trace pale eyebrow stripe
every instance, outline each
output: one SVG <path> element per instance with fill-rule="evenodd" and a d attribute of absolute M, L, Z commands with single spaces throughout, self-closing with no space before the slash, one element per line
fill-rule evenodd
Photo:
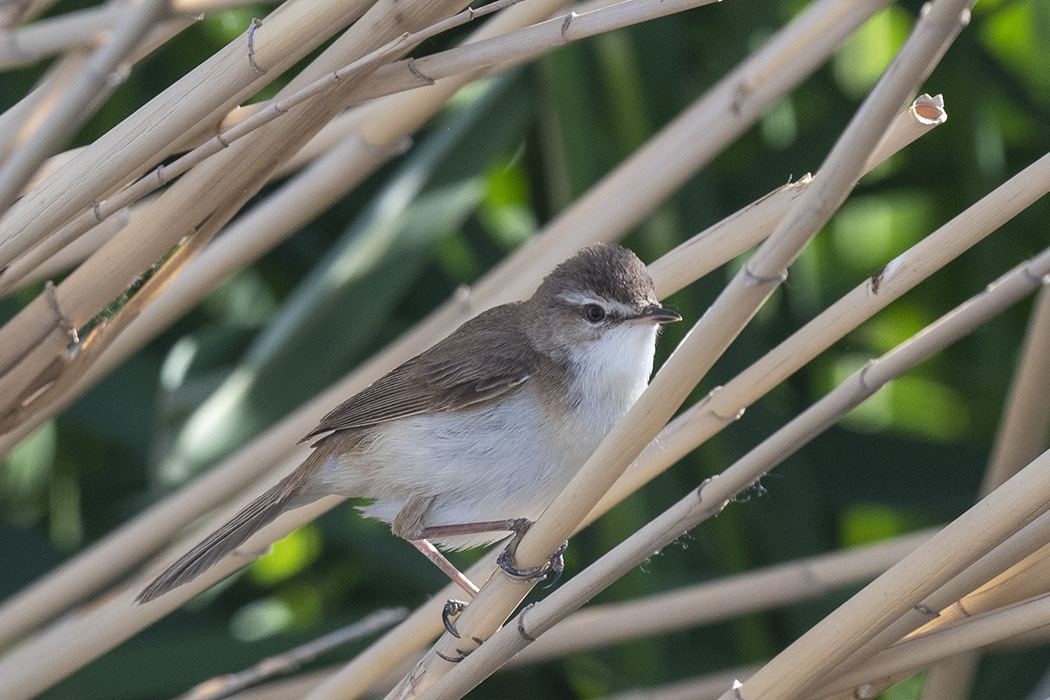
<path fill-rule="evenodd" d="M 593 303 L 603 305 L 609 302 L 600 296 L 574 291 L 559 293 L 558 298 L 570 304 L 583 305 Z"/>
<path fill-rule="evenodd" d="M 597 304 L 604 307 L 610 312 L 625 318 L 632 316 L 634 312 L 630 307 L 618 301 L 606 299 L 600 296 L 576 291 L 559 293 L 558 298 L 570 304 L 578 305 L 582 306 L 588 304 Z"/>

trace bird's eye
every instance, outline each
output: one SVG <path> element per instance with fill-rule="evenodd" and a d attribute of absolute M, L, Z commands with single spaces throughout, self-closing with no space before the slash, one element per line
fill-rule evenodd
<path fill-rule="evenodd" d="M 590 322 L 595 323 L 602 321 L 606 316 L 605 310 L 600 306 L 596 304 L 587 304 L 583 309 L 585 318 Z"/>

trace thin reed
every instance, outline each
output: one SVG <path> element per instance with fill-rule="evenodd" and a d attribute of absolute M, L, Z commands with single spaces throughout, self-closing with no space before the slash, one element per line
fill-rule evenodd
<path fill-rule="evenodd" d="M 230 0 L 116 0 L 89 6 L 67 0 L 9 0 L 0 4 L 0 66 L 13 89 L 0 92 L 0 542 L 6 561 L 27 562 L 0 579 L 0 680 L 5 698 L 148 696 L 355 698 L 373 692 L 392 698 L 567 697 L 865 698 L 903 681 L 934 699 L 979 696 L 1019 649 L 1027 655 L 1018 695 L 1046 674 L 1050 553 L 1048 336 L 1050 142 L 1039 118 L 1050 106 L 1038 80 L 1049 50 L 1010 42 L 1036 25 L 1028 1 L 971 10 L 970 0 L 933 0 L 917 14 L 887 0 L 780 2 L 502 0 L 470 8 L 443 0 L 290 0 L 275 6 Z M 297 443 L 326 411 L 486 308 L 528 296 L 547 272 L 581 246 L 621 240 L 647 261 L 661 300 L 686 318 L 663 334 L 651 386 L 516 548 L 518 567 L 537 565 L 569 537 L 566 577 L 550 591 L 504 577 L 491 552 L 453 557 L 482 588 L 447 632 L 442 605 L 460 594 L 402 542 L 331 497 L 283 515 L 198 579 L 144 606 L 133 603 L 144 582 L 302 460 L 310 449 Z M 395 605 L 416 609 L 374 641 L 334 646 L 330 631 Z M 321 665 L 286 681 L 271 677 L 321 650 Z"/>

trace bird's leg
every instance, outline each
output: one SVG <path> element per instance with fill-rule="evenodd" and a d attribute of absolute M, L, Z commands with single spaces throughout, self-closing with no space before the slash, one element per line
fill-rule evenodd
<path fill-rule="evenodd" d="M 459 585 L 473 598 L 477 593 L 479 589 L 440 552 L 426 538 L 408 541 L 444 572 L 448 575 L 450 579 Z M 451 618 L 459 615 L 467 606 L 466 602 L 456 599 L 448 599 L 442 611 L 442 621 L 446 630 L 456 638 L 461 637 Z M 465 658 L 468 653 L 457 649 L 460 653 L 460 657 L 442 657 L 451 662 L 457 662 Z"/>
<path fill-rule="evenodd" d="M 464 589 L 473 599 L 479 589 L 445 557 L 427 538 L 432 536 L 427 528 L 423 527 L 422 523 L 435 498 L 431 497 L 415 497 L 408 500 L 391 523 L 392 533 L 408 541 L 458 585 Z"/>
<path fill-rule="evenodd" d="M 437 537 L 498 531 L 502 530 L 512 532 L 514 536 L 497 560 L 500 567 L 511 577 L 525 581 L 544 580 L 550 573 L 554 572 L 554 579 L 547 587 L 555 585 L 560 578 L 564 568 L 563 554 L 568 545 L 567 541 L 542 565 L 525 569 L 518 569 L 513 564 L 513 557 L 518 543 L 531 526 L 532 522 L 524 518 L 427 527 L 421 530 L 425 537 Z"/>
<path fill-rule="evenodd" d="M 531 527 L 532 522 L 524 518 L 448 525 L 442 525 L 425 527 L 420 530 L 422 537 L 431 538 L 504 531 L 513 533 L 517 538 L 522 535 Z"/>
<path fill-rule="evenodd" d="M 425 538 L 410 540 L 408 541 L 447 575 L 450 579 L 461 587 L 473 598 L 478 592 L 479 588 L 461 572 L 439 551 Z"/>
<path fill-rule="evenodd" d="M 504 531 L 513 532 L 516 538 L 521 536 L 532 524 L 528 519 L 516 519 L 424 527 L 417 530 L 419 538 L 408 540 L 421 552 L 474 598 L 479 589 L 463 574 L 451 564 L 446 557 L 429 542 L 427 538 Z M 457 639 L 460 635 L 451 619 L 466 609 L 467 602 L 454 599 L 450 599 L 443 608 L 442 619 L 445 629 Z M 446 659 L 458 661 L 465 657 L 465 652 L 458 659 Z"/>
<path fill-rule="evenodd" d="M 504 531 L 514 532 L 516 537 L 525 532 L 532 523 L 526 519 L 511 519 L 507 520 L 423 527 L 415 528 L 413 535 L 405 538 L 473 598 L 478 593 L 478 587 L 474 584 L 447 559 L 429 540 L 438 537 Z M 395 519 L 394 533 L 405 537 L 405 527 Z M 424 508 L 413 508 L 412 511 L 426 510 Z M 407 516 L 410 510 L 406 508 L 404 512 Z M 402 518 L 400 513 L 398 519 Z"/>

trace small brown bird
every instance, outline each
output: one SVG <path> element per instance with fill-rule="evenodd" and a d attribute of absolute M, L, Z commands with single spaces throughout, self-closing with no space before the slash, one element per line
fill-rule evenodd
<path fill-rule="evenodd" d="M 630 251 L 615 245 L 598 245 L 581 250 L 550 273 L 530 299 L 489 309 L 463 324 L 444 340 L 396 368 L 331 411 L 303 441 L 318 437 L 312 453 L 300 466 L 163 572 L 137 598 L 143 604 L 198 576 L 282 513 L 329 495 L 372 499 L 362 513 L 392 524 L 393 533 L 409 541 L 470 592 L 478 590 L 430 544 L 431 540 L 444 549 L 462 549 L 494 542 L 513 532 L 520 534 L 550 504 L 644 390 L 651 374 L 658 327 L 682 317 L 658 305 L 652 280 L 644 264 Z"/>

